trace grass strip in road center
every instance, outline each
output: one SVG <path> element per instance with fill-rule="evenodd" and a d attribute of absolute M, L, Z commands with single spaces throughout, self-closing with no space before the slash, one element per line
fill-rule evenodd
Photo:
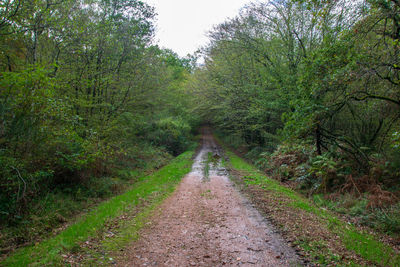
<path fill-rule="evenodd" d="M 98 207 L 91 211 L 58 235 L 33 246 L 22 248 L 0 263 L 3 266 L 57 266 L 63 264 L 62 253 L 70 251 L 80 243 L 97 234 L 104 226 L 106 222 L 115 218 L 126 212 L 134 206 L 140 205 L 142 201 L 156 193 L 165 197 L 174 190 L 175 186 L 179 183 L 182 177 L 191 170 L 193 151 L 189 151 L 180 155 L 158 171 L 144 178 L 125 193 L 102 203 Z"/>

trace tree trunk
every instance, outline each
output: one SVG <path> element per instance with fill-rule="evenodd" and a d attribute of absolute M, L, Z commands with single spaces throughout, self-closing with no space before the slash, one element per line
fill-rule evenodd
<path fill-rule="evenodd" d="M 318 123 L 315 131 L 316 145 L 317 154 L 320 155 L 322 154 L 321 147 L 321 131 L 320 124 Z"/>

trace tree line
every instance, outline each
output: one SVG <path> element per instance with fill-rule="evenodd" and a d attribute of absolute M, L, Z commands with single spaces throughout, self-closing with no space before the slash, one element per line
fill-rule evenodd
<path fill-rule="evenodd" d="M 0 229 L 5 237 L 0 243 L 0 249 L 11 243 L 22 244 L 33 240 L 32 232 L 39 232 L 37 224 L 28 231 L 28 227 L 36 217 L 46 229 L 50 217 L 37 212 L 61 200 L 69 210 L 76 204 L 66 205 L 66 198 L 76 201 L 103 196 L 118 187 L 117 177 L 128 180 L 133 179 L 130 170 L 159 167 L 170 158 L 186 150 L 192 144 L 192 135 L 200 123 L 211 124 L 226 141 L 240 149 L 258 165 L 283 180 L 296 179 L 302 187 L 312 191 L 354 191 L 360 195 L 374 190 L 392 201 L 399 187 L 400 161 L 400 5 L 398 0 L 335 1 L 323 0 L 280 0 L 251 3 L 242 9 L 239 15 L 216 26 L 209 34 L 210 43 L 201 50 L 205 64 L 196 65 L 196 56 L 181 58 L 171 50 L 159 48 L 153 41 L 155 29 L 155 13 L 153 8 L 138 0 L 4 0 L 0 4 Z M 61 192 L 60 200 L 55 196 Z"/>
<path fill-rule="evenodd" d="M 176 155 L 186 150 L 191 142 L 191 131 L 197 120 L 187 113 L 191 99 L 182 86 L 193 68 L 193 60 L 179 57 L 171 50 L 159 48 L 153 41 L 155 26 L 155 13 L 153 8 L 138 0 L 5 0 L 0 3 L 0 213 L 1 227 L 17 225 L 24 221 L 24 214 L 31 212 L 37 199 L 44 199 L 56 191 L 71 192 L 74 196 L 82 191 L 76 190 L 76 185 L 87 185 L 85 191 L 90 191 L 90 185 L 103 177 L 108 177 L 106 184 L 111 184 L 117 171 L 126 168 L 142 168 L 149 162 L 156 167 L 172 155 Z M 18 243 L 23 243 L 29 239 L 22 234 Z"/>
<path fill-rule="evenodd" d="M 351 175 L 358 177 L 368 176 L 374 184 L 380 183 L 387 178 L 391 185 L 397 184 L 400 167 L 399 139 L 400 93 L 400 4 L 398 0 L 338 1 L 312 0 L 281 0 L 252 3 L 242 9 L 240 15 L 217 26 L 209 33 L 210 43 L 202 50 L 206 61 L 193 75 L 188 86 L 197 97 L 202 99 L 202 104 L 197 106 L 197 111 L 225 136 L 229 136 L 229 142 L 238 145 L 244 145 L 248 156 L 267 169 L 280 154 L 295 153 L 306 155 L 309 173 L 300 175 L 318 188 L 338 188 L 347 182 Z M 286 176 L 295 176 L 296 170 L 292 169 Z M 290 164 L 284 160 L 276 168 Z M 299 164 L 305 161 L 298 158 Z"/>

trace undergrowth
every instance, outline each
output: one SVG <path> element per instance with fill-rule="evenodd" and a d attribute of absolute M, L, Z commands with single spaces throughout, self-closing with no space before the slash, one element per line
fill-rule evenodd
<path fill-rule="evenodd" d="M 82 242 L 92 236 L 96 236 L 104 227 L 106 222 L 115 218 L 132 208 L 140 204 L 147 198 L 157 193 L 159 201 L 169 193 L 180 180 L 191 168 L 193 150 L 182 154 L 175 159 L 169 164 L 158 171 L 148 176 L 144 177 L 129 190 L 125 193 L 102 203 L 97 207 L 83 216 L 75 223 L 70 226 L 59 234 L 35 245 L 19 249 L 1 263 L 4 266 L 25 266 L 30 265 L 47 266 L 62 265 L 62 260 L 61 253 L 73 251 Z"/>
<path fill-rule="evenodd" d="M 242 177 L 245 184 L 258 186 L 267 192 L 271 192 L 276 198 L 276 204 L 281 205 L 278 209 L 286 209 L 290 208 L 311 214 L 319 219 L 322 228 L 327 229 L 334 236 L 340 237 L 340 240 L 347 250 L 351 251 L 368 262 L 379 265 L 386 266 L 400 266 L 400 256 L 389 246 L 381 242 L 371 235 L 367 233 L 360 232 L 356 227 L 339 219 L 329 211 L 320 208 L 298 193 L 289 188 L 283 186 L 277 181 L 269 178 L 252 166 L 231 152 L 227 152 L 231 166 L 235 170 L 243 174 Z M 295 243 L 312 256 L 310 260 L 316 263 L 324 265 L 334 264 L 339 265 L 354 265 L 355 263 L 351 260 L 346 260 L 329 250 L 331 249 L 323 243 L 330 240 L 325 240 L 321 237 L 316 236 L 312 238 L 297 239 Z M 301 226 L 303 222 L 286 222 Z M 297 220 L 302 220 L 299 216 Z M 313 234 L 309 233 L 311 237 Z"/>
<path fill-rule="evenodd" d="M 321 207 L 327 208 L 337 213 L 349 216 L 353 223 L 361 225 L 365 225 L 378 230 L 383 233 L 387 233 L 395 237 L 400 235 L 400 203 L 388 207 L 372 208 L 368 208 L 368 196 L 356 197 L 350 194 L 346 194 L 339 196 L 334 200 L 332 200 L 324 194 L 317 194 L 312 197 L 315 204 Z"/>
<path fill-rule="evenodd" d="M 24 210 L 15 214 L 8 214 L 7 219 L 2 220 L 0 226 L 0 254 L 6 254 L 21 246 L 25 246 L 33 243 L 38 242 L 44 238 L 51 236 L 63 229 L 64 225 L 71 222 L 77 214 L 88 212 L 94 206 L 100 202 L 125 191 L 129 186 L 138 181 L 140 177 L 166 164 L 172 157 L 167 153 L 159 149 L 147 147 L 142 150 L 141 158 L 137 158 L 134 163 L 129 164 L 125 160 L 113 165 L 114 169 L 103 176 L 98 177 L 92 176 L 85 179 L 74 184 L 61 184 L 52 188 L 49 192 L 40 197 L 35 197 L 25 204 Z"/>
<path fill-rule="evenodd" d="M 387 234 L 394 238 L 400 238 L 400 213 L 398 212 L 400 203 L 400 189 L 397 184 L 399 175 L 398 170 L 400 165 L 396 162 L 384 162 L 376 155 L 371 156 L 368 168 L 363 170 L 358 167 L 348 158 L 338 150 L 333 149 L 317 155 L 314 146 L 309 144 L 290 144 L 282 143 L 274 152 L 263 152 L 256 148 L 245 154 L 246 159 L 250 159 L 258 168 L 274 179 L 284 183 L 304 195 L 314 200 L 317 205 L 342 214 L 347 217 L 355 224 L 369 227 L 380 233 Z"/>

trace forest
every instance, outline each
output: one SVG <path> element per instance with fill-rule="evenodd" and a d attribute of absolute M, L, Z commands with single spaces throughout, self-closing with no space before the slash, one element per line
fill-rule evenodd
<path fill-rule="evenodd" d="M 159 47 L 154 40 L 156 17 L 154 8 L 139 0 L 5 0 L 0 3 L 0 254 L 6 254 L 18 247 L 25 246 L 42 239 L 66 222 L 108 198 L 122 193 L 142 176 L 166 165 L 171 159 L 196 146 L 199 126 L 209 125 L 222 142 L 280 183 L 299 192 L 317 205 L 352 218 L 353 222 L 400 239 L 400 0 L 279 0 L 254 2 L 243 7 L 238 15 L 216 26 L 208 33 L 209 43 L 194 54 L 182 58 L 172 50 Z"/>
<path fill-rule="evenodd" d="M 61 1 L 43 0 L 36 1 L 10 0 L 1 3 L 0 40 L 1 49 L 0 60 L 0 182 L 0 217 L 2 232 L 1 248 L 7 250 L 9 244 L 24 244 L 66 220 L 66 216 L 76 213 L 92 202 L 118 192 L 136 176 L 131 173 L 158 168 L 173 157 L 185 151 L 191 143 L 191 130 L 198 120 L 188 112 L 191 97 L 183 86 L 192 69 L 192 60 L 180 58 L 172 51 L 160 48 L 152 43 L 154 32 L 154 9 L 136 0 L 122 1 L 94 0 L 84 1 L 69 0 Z"/>
<path fill-rule="evenodd" d="M 273 177 L 308 196 L 321 205 L 355 217 L 358 221 L 385 232 L 398 234 L 400 230 L 399 182 L 400 162 L 400 2 L 395 0 L 344 1 L 272 1 L 267 3 L 254 3 L 243 8 L 240 15 L 217 26 L 209 33 L 210 43 L 204 50 L 205 64 L 194 71 L 187 84 L 201 104 L 196 106 L 196 113 L 213 126 L 226 143 L 230 144 L 244 156 Z"/>

